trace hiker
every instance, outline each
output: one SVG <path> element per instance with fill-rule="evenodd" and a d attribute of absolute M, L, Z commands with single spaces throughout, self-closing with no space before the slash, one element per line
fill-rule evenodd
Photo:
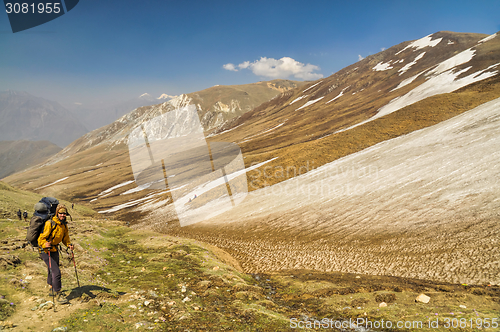
<path fill-rule="evenodd" d="M 17 212 L 17 217 L 18 215 L 19 220 L 23 220 L 21 218 L 22 214 L 20 208 Z"/>
<path fill-rule="evenodd" d="M 72 207 L 70 208 L 74 209 L 74 203 L 72 203 Z"/>
<path fill-rule="evenodd" d="M 29 213 L 25 210 L 23 214 L 24 220 L 26 222 L 27 222 L 28 214 Z"/>
<path fill-rule="evenodd" d="M 67 208 L 63 204 L 59 204 L 56 209 L 56 212 L 52 220 L 55 224 L 55 228 L 52 228 L 52 224 L 50 219 L 46 221 L 44 229 L 38 240 L 40 256 L 47 266 L 48 272 L 47 282 L 49 286 L 51 295 L 57 295 L 57 301 L 62 304 L 69 303 L 65 296 L 61 292 L 62 285 L 61 280 L 61 274 L 59 266 L 59 257 L 58 246 L 61 242 L 73 251 L 74 246 L 71 243 L 66 218 L 68 214 Z"/>

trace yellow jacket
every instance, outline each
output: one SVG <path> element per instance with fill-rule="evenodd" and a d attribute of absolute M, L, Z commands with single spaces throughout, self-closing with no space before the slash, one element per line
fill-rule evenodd
<path fill-rule="evenodd" d="M 48 240 L 51 240 L 52 247 L 50 248 L 51 252 L 57 252 L 57 245 L 62 242 L 64 245 L 69 246 L 71 243 L 68 228 L 66 224 L 61 223 L 57 216 L 53 216 L 52 220 L 55 224 L 55 228 L 52 228 L 52 224 L 50 219 L 46 221 L 43 232 L 41 234 L 38 239 L 39 248 L 43 248 L 46 254 L 49 250 L 43 247 Z"/>

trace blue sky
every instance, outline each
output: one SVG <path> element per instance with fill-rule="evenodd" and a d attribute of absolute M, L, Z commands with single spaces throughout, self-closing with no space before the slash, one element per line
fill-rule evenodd
<path fill-rule="evenodd" d="M 357 61 L 359 55 L 364 57 L 405 41 L 417 39 L 441 30 L 490 34 L 500 31 L 500 1 L 438 1 L 292 1 L 216 1 L 112 0 L 80 0 L 79 4 L 71 11 L 57 19 L 35 28 L 13 34 L 6 13 L 0 13 L 0 90 L 20 90 L 65 104 L 77 102 L 84 104 L 97 99 L 129 99 L 147 92 L 156 97 L 163 93 L 174 95 L 201 90 L 217 84 L 223 85 L 242 84 L 266 80 L 288 73 L 266 71 L 270 62 L 287 57 L 298 73 L 287 78 L 297 79 L 325 77 Z"/>

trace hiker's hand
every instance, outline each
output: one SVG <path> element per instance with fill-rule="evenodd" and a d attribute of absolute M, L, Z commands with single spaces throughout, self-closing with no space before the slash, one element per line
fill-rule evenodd
<path fill-rule="evenodd" d="M 44 248 L 50 248 L 51 246 L 51 242 L 46 242 L 44 246 Z"/>
<path fill-rule="evenodd" d="M 74 250 L 74 246 L 71 244 L 67 246 L 69 247 L 68 248 L 73 251 Z"/>

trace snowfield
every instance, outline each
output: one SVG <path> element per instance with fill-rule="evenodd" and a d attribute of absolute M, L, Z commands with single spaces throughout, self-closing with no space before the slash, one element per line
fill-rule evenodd
<path fill-rule="evenodd" d="M 253 272 L 297 268 L 358 273 L 391 275 L 463 283 L 500 283 L 500 98 L 439 124 L 376 145 L 313 170 L 305 174 L 270 187 L 251 192 L 239 206 L 213 219 L 191 226 L 186 230 L 192 236 L 231 250 L 247 271 Z M 245 233 L 240 232 L 244 224 Z"/>

